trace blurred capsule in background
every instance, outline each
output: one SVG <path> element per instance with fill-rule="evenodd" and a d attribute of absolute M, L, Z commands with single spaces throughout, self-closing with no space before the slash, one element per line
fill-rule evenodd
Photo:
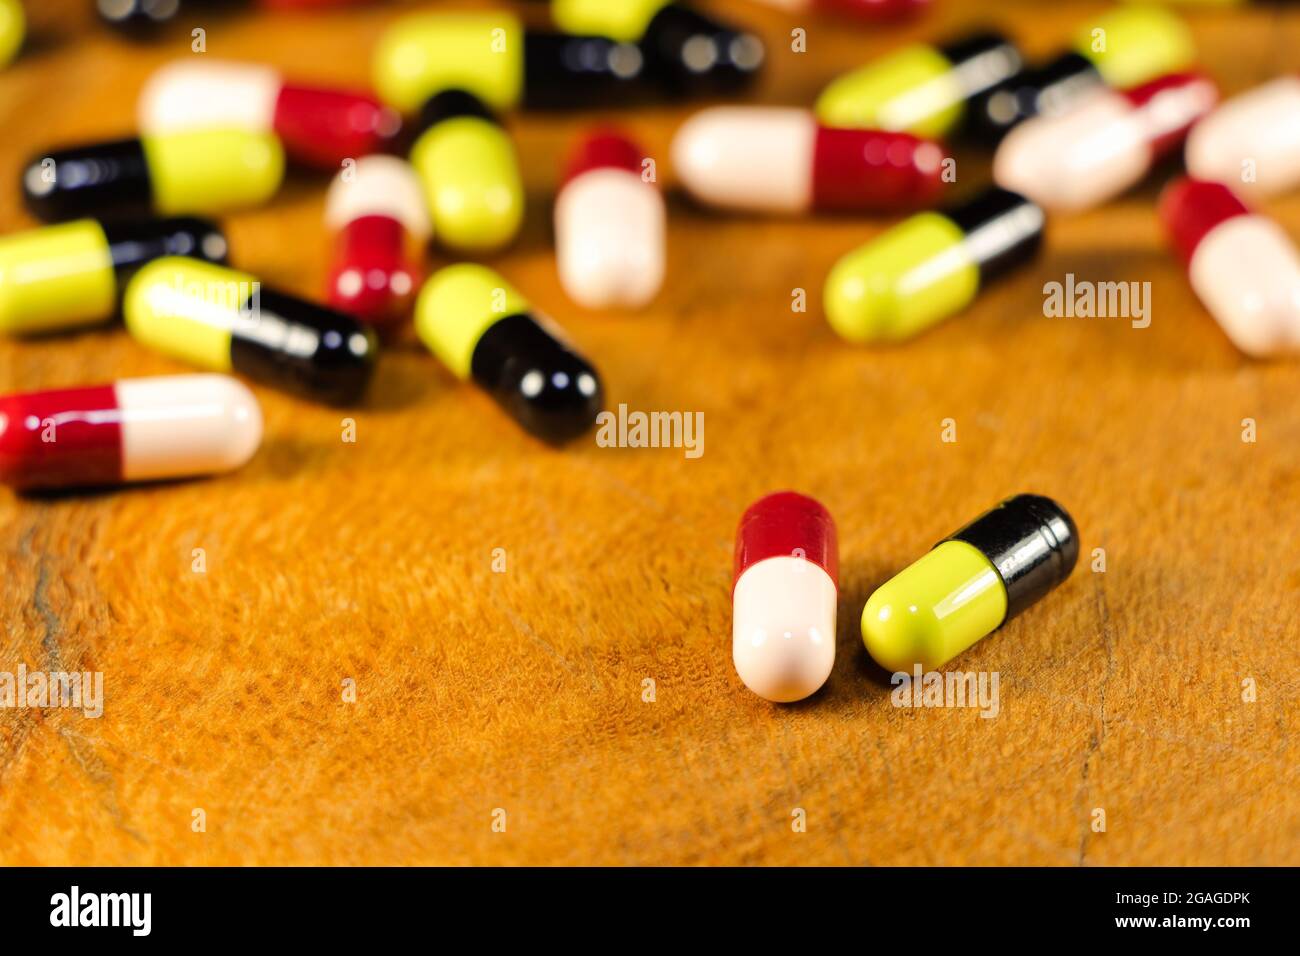
<path fill-rule="evenodd" d="M 1017 73 L 1023 66 L 1022 56 L 1013 43 L 1000 33 L 987 31 L 971 34 L 939 47 L 921 43 L 909 45 L 842 76 L 829 84 L 814 104 L 817 118 L 827 126 L 901 131 L 927 137 L 944 137 L 964 120 L 967 101 Z"/>
<path fill-rule="evenodd" d="M 674 171 L 694 197 L 702 203 L 721 208 L 786 213 L 816 211 L 884 211 L 920 208 L 934 201 L 943 190 L 943 151 L 936 143 L 906 133 L 821 127 L 811 112 L 797 108 L 746 106 L 719 106 L 700 111 L 686 121 L 673 137 L 672 152 Z"/>
<path fill-rule="evenodd" d="M 11 334 L 39 334 L 93 325 L 108 321 L 117 311 L 120 292 L 129 276 L 144 263 L 163 256 L 182 255 L 223 264 L 229 251 L 226 238 L 215 224 L 195 217 L 104 222 L 88 219 L 47 226 L 0 237 L 0 332 Z"/>
<path fill-rule="evenodd" d="M 663 0 L 551 0 L 552 20 L 563 30 L 572 34 L 601 35 L 621 42 L 636 42 L 645 56 L 647 76 L 661 91 L 672 96 L 714 95 L 738 92 L 756 78 L 766 57 L 762 41 L 751 32 L 704 15 L 686 3 Z"/>
<path fill-rule="evenodd" d="M 271 66 L 192 58 L 174 61 L 155 71 L 146 83 L 138 101 L 139 128 L 145 133 L 165 133 L 204 128 L 236 128 L 277 135 L 290 159 L 316 167 L 336 169 L 343 160 L 382 151 L 391 145 L 401 128 L 400 114 L 368 93 L 289 83 Z"/>
<path fill-rule="evenodd" d="M 465 263 L 447 267 L 434 274 L 423 286 L 416 307 L 416 327 L 422 341 L 460 380 L 472 379 L 531 434 L 549 443 L 560 445 L 589 431 L 603 406 L 603 391 L 595 368 L 568 346 L 559 330 L 531 310 L 525 299 L 498 274 L 483 266 Z"/>
<path fill-rule="evenodd" d="M 1159 159 L 1180 148 L 1193 124 L 1208 113 L 1218 100 L 1218 87 L 1205 74 L 1180 72 L 1122 92 L 1099 86 L 1062 113 L 1032 118 L 1013 129 L 999 147 L 994 159 L 993 176 L 998 185 L 1028 197 L 1048 210 L 1082 210 L 1103 203 L 1139 182 Z"/>
<path fill-rule="evenodd" d="M 1194 128 L 1188 139 L 1185 156 L 1188 171 L 1194 178 L 1223 182 L 1241 195 L 1261 198 L 1281 193 L 1300 186 L 1300 75 L 1283 76 L 1227 100 Z"/>
<path fill-rule="evenodd" d="M 19 490 L 101 486 L 220 473 L 241 467 L 256 453 L 262 439 L 262 416 L 257 400 L 242 383 L 223 375 L 201 374 L 124 379 L 109 385 L 52 390 L 0 396 L 0 481 Z"/>
<path fill-rule="evenodd" d="M 421 275 L 421 255 L 432 231 L 423 191 L 414 170 L 405 161 L 389 156 L 369 156 L 358 159 L 353 167 L 344 168 L 332 181 L 326 197 L 325 224 L 336 236 L 336 250 L 327 278 L 327 299 L 330 305 L 375 325 L 390 323 L 408 315 Z"/>
<path fill-rule="evenodd" d="M 664 200 L 656 184 L 643 178 L 643 151 L 618 131 L 605 129 L 586 135 L 570 156 L 554 209 L 557 262 L 561 283 L 569 297 L 586 308 L 620 307 L 637 309 L 649 303 L 661 287 L 665 272 L 666 242 L 666 213 Z"/>
<path fill-rule="evenodd" d="M 185 258 L 171 257 L 156 260 L 143 267 L 127 285 L 123 308 L 127 328 L 136 341 L 163 354 L 212 371 L 235 371 L 257 381 L 318 401 L 347 405 L 360 399 L 370 379 L 378 347 L 374 333 L 353 316 L 267 288 L 247 273 Z"/>
<path fill-rule="evenodd" d="M 1027 198 L 992 187 L 969 202 L 948 212 L 925 212 L 914 216 L 838 260 L 825 282 L 824 307 L 832 329 L 851 342 L 882 342 L 903 340 L 964 309 L 988 281 L 1031 260 L 1041 244 L 1046 217 L 1042 209 Z"/>
<path fill-rule="evenodd" d="M 374 51 L 372 65 L 375 88 L 384 101 L 407 114 L 415 113 L 431 96 L 452 89 L 466 90 L 485 102 L 492 110 L 580 107 L 626 103 L 644 97 L 644 57 L 637 45 L 600 36 L 580 36 L 524 29 L 520 20 L 505 11 L 420 13 L 399 18 L 382 35 Z"/>
<path fill-rule="evenodd" d="M 20 0 L 0 0 L 0 68 L 7 66 L 17 54 L 23 43 L 25 35 L 25 15 Z"/>
<path fill-rule="evenodd" d="M 95 0 L 95 6 L 102 21 L 131 37 L 148 37 L 159 28 L 176 21 L 181 13 L 188 12 L 192 14 L 255 7 L 307 10 L 366 4 L 372 0 Z"/>
<path fill-rule="evenodd" d="M 432 97 L 422 108 L 415 126 L 418 135 L 410 151 L 410 161 L 422 183 L 436 240 L 451 249 L 474 253 L 496 251 L 514 239 L 522 223 L 524 208 L 523 186 L 513 142 L 489 108 L 479 98 L 462 90 L 447 90 Z"/>
<path fill-rule="evenodd" d="M 53 221 L 87 216 L 172 215 L 189 213 L 212 214 L 265 203 L 279 189 L 284 173 L 284 152 L 275 136 L 238 129 L 212 129 L 153 135 L 61 149 L 31 158 L 22 173 L 22 189 L 28 210 L 39 219 Z"/>
<path fill-rule="evenodd" d="M 931 0 L 758 0 L 765 5 L 800 14 L 808 12 L 826 13 L 864 20 L 900 20 L 918 15 L 931 5 Z"/>
<path fill-rule="evenodd" d="M 1172 244 L 1186 265 L 1193 290 L 1233 343 L 1243 352 L 1257 357 L 1300 351 L 1300 254 L 1290 237 L 1272 220 L 1251 212 L 1225 184 L 1181 178 L 1165 188 L 1159 203 L 1159 214 Z"/>
<path fill-rule="evenodd" d="M 1064 111 L 1082 95 L 1103 84 L 1122 89 L 1138 86 L 1165 75 L 1187 71 L 1194 65 L 1196 53 L 1192 36 L 1184 22 L 1171 12 L 1155 7 L 1137 6 L 1113 10 L 1079 26 L 1072 49 L 1041 66 L 1028 69 L 974 98 L 969 107 L 965 131 L 970 138 L 990 146 L 996 145 L 1015 125 L 1040 114 L 1050 115 Z"/>

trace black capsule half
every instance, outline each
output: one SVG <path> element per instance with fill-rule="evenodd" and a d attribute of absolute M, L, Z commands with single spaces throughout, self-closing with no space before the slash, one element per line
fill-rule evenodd
<path fill-rule="evenodd" d="M 965 204 L 943 213 L 965 233 L 964 247 L 967 254 L 979 268 L 981 287 L 989 280 L 1032 259 L 1041 245 L 1046 219 L 1043 209 L 1021 195 L 995 187 L 990 187 Z"/>
<path fill-rule="evenodd" d="M 966 115 L 964 133 L 976 142 L 995 147 L 1015 125 L 1041 113 L 1058 112 L 1083 93 L 1103 83 L 1101 75 L 1090 61 L 1078 53 L 1067 53 L 1043 66 L 1026 70 L 977 96 L 970 102 Z"/>
<path fill-rule="evenodd" d="M 529 30 L 524 33 L 524 55 L 523 106 L 530 109 L 556 109 L 579 108 L 639 101 L 648 98 L 650 91 L 644 54 L 639 46 L 600 36 L 586 36 Z"/>
<path fill-rule="evenodd" d="M 1012 41 L 999 32 L 989 30 L 975 33 L 938 47 L 939 51 L 952 66 L 952 77 L 961 92 L 961 100 L 966 101 L 1000 84 L 1024 70 L 1023 56 Z"/>
<path fill-rule="evenodd" d="M 603 389 L 597 373 L 591 364 L 554 336 L 530 314 L 518 313 L 501 318 L 486 329 L 472 352 L 470 376 L 493 396 L 495 401 L 530 433 L 547 442 L 558 445 L 584 434 L 592 427 L 603 405 Z"/>
<path fill-rule="evenodd" d="M 765 60 L 765 50 L 761 40 L 755 34 L 718 21 L 679 4 L 671 3 L 658 11 L 649 22 L 639 44 L 645 57 L 647 73 L 666 94 L 673 96 L 715 95 L 738 91 L 755 79 Z"/>
<path fill-rule="evenodd" d="M 336 404 L 352 404 L 360 399 L 371 377 L 379 346 L 374 331 L 350 315 L 266 288 L 258 288 L 246 299 L 231 332 L 230 358 L 233 369 L 251 378 L 315 400 Z"/>
<path fill-rule="evenodd" d="M 186 5 L 187 0 L 96 0 L 96 10 L 101 20 L 108 25 L 133 38 L 149 37 L 159 28 L 175 21 Z M 219 3 L 198 4 L 210 8 Z"/>
<path fill-rule="evenodd" d="M 176 217 L 163 219 L 143 219 L 100 223 L 108 245 L 111 263 L 119 281 L 123 281 L 145 263 L 166 256 L 185 256 L 219 264 L 226 264 L 229 248 L 225 235 L 215 223 L 198 217 Z"/>
<path fill-rule="evenodd" d="M 963 541 L 973 546 L 988 558 L 998 572 L 1006 588 L 1007 606 L 1005 621 L 1032 605 L 1068 578 L 1077 561 L 1079 550 L 1077 527 L 1068 513 L 1052 499 L 1035 494 L 1021 494 L 1004 501 L 945 539 Z"/>
<path fill-rule="evenodd" d="M 152 204 L 152 185 L 145 152 L 140 139 L 132 138 L 58 150 L 32 158 L 23 170 L 21 186 L 26 206 L 35 217 L 48 222 L 77 218 L 85 215 L 144 216 L 149 214 Z"/>

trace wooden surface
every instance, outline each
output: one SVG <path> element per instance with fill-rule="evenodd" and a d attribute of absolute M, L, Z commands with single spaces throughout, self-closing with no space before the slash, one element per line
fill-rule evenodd
<path fill-rule="evenodd" d="M 711 216 L 673 195 L 669 281 L 645 314 L 592 314 L 570 305 L 557 285 L 548 224 L 559 158 L 590 115 L 515 120 L 531 204 L 524 236 L 494 263 L 542 309 L 558 319 L 603 372 L 611 406 L 705 413 L 705 451 L 539 447 L 409 338 L 383 354 L 371 399 L 354 413 L 321 408 L 258 387 L 267 422 L 266 444 L 248 468 L 228 478 L 36 500 L 0 491 L 0 667 L 103 671 L 105 714 L 0 709 L 0 862 L 11 864 L 662 864 L 1300 864 L 1300 621 L 1300 413 L 1295 362 L 1243 359 L 1196 301 L 1160 239 L 1151 186 L 1095 212 L 1054 220 L 1039 264 L 990 291 L 965 315 L 904 346 L 875 351 L 846 347 L 820 316 L 820 284 L 835 258 L 888 225 L 887 219 L 770 220 Z M 1068 584 L 952 665 L 1001 675 L 1001 713 L 897 709 L 859 642 L 857 617 L 870 590 L 989 504 L 1023 489 L 1057 496 L 1079 522 L 1085 556 Z M 743 689 L 730 664 L 730 559 L 735 522 L 751 499 L 784 486 L 817 495 L 839 521 L 842 577 L 837 666 L 826 688 L 802 705 L 773 707 Z M 151 68 L 190 49 L 186 26 L 138 48 L 107 34 L 70 1 L 33 4 L 34 47 L 0 78 L 0 229 L 27 228 L 15 185 L 22 158 L 45 146 L 128 132 L 137 90 Z M 904 29 L 861 29 L 731 1 L 716 7 L 761 28 L 772 62 L 757 99 L 804 104 L 835 74 L 901 42 L 991 20 L 1045 55 L 1099 3 L 937 3 L 934 15 Z M 271 61 L 302 77 L 364 83 L 370 46 L 401 6 L 309 17 L 262 14 L 206 19 L 208 55 Z M 268 208 L 228 218 L 236 265 L 305 295 L 319 291 L 326 259 L 321 179 L 298 175 Z M 109 329 L 0 346 L 0 390 L 35 389 L 183 370 Z M 1230 93 L 1300 65 L 1300 14 L 1255 9 L 1189 15 L 1206 64 Z M 1152 282 L 1153 323 L 1043 317 L 1041 286 L 1070 272 L 1083 280 Z M 686 107 L 617 115 L 644 142 L 671 188 L 667 144 Z M 987 161 L 959 153 L 959 188 L 978 187 Z M 1266 208 L 1300 237 L 1300 196 Z M 789 53 L 788 31 L 805 25 L 809 52 Z M 355 417 L 357 442 L 341 442 L 342 417 Z M 808 312 L 790 311 L 793 289 L 807 289 Z M 1242 419 L 1257 420 L 1258 442 L 1242 442 Z M 956 420 L 957 443 L 940 441 L 943 419 Z M 1090 570 L 1092 549 L 1105 548 L 1106 572 Z M 206 573 L 192 571 L 193 548 L 205 549 Z"/>

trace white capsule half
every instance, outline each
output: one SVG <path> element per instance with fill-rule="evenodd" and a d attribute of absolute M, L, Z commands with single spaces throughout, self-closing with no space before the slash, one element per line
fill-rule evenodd
<path fill-rule="evenodd" d="M 277 101 L 283 84 L 282 76 L 271 66 L 208 60 L 204 58 L 173 61 L 156 70 L 146 82 L 138 100 L 137 113 L 141 132 L 169 132 L 208 127 L 228 127 L 267 132 L 273 129 Z"/>
<path fill-rule="evenodd" d="M 609 307 L 639 308 L 651 302 L 664 281 L 666 250 L 666 210 L 660 191 L 631 170 L 605 166 L 582 173 L 565 184 L 557 198 L 554 212 L 559 276 L 566 293 L 577 303 L 590 309 Z"/>
<path fill-rule="evenodd" d="M 431 236 L 432 226 L 419 177 L 407 161 L 387 155 L 371 155 L 355 160 L 355 166 L 341 170 L 332 180 L 326 196 L 325 224 L 333 231 L 338 231 L 354 220 L 366 216 L 384 216 L 401 223 L 412 236 L 423 242 Z"/>
<path fill-rule="evenodd" d="M 773 702 L 794 702 L 815 693 L 831 674 L 835 656 L 837 595 L 835 585 L 829 574 L 818 565 L 801 557 L 779 556 L 762 560 L 747 568 L 736 582 L 733 601 L 733 663 L 742 681 L 753 692 Z"/>
<path fill-rule="evenodd" d="M 1242 196 L 1260 198 L 1281 193 L 1300 185 L 1300 77 L 1285 75 L 1226 101 L 1198 124 L 1189 135 L 1185 156 L 1188 171 L 1194 178 L 1225 183 Z"/>
<path fill-rule="evenodd" d="M 695 199 L 713 207 L 780 213 L 796 213 L 809 209 L 813 198 L 813 177 L 817 124 L 812 112 L 796 108 L 764 107 L 714 107 L 697 112 L 678 129 L 671 146 L 675 173 Z"/>

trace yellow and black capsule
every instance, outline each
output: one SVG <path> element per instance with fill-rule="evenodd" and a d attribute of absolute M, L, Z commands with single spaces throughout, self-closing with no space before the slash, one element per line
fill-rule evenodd
<path fill-rule="evenodd" d="M 416 305 L 416 327 L 422 341 L 462 380 L 472 378 L 530 433 L 552 444 L 561 444 L 591 429 L 603 405 L 603 390 L 596 370 L 565 343 L 556 329 L 530 311 L 527 301 L 498 274 L 483 266 L 466 263 L 447 267 L 434 274 L 423 286 Z"/>
<path fill-rule="evenodd" d="M 87 219 L 43 227 L 0 238 L 0 332 L 11 334 L 45 333 L 98 324 L 112 318 L 118 306 L 119 294 L 131 274 L 145 263 L 164 256 L 186 256 L 224 264 L 228 247 L 226 238 L 214 223 L 199 218 L 182 218 L 105 222 Z"/>
<path fill-rule="evenodd" d="M 28 209 L 40 220 L 53 221 L 90 216 L 212 214 L 265 202 L 276 192 L 284 175 L 284 153 L 274 133 L 224 128 L 192 130 L 71 147 L 33 157 L 22 172 L 22 189 Z"/>
<path fill-rule="evenodd" d="M 360 321 L 341 312 L 269 289 L 247 273 L 182 257 L 165 257 L 145 265 L 127 285 L 123 308 L 127 328 L 137 341 L 168 355 L 214 372 L 238 372 L 258 381 L 320 401 L 346 405 L 359 399 L 370 379 L 378 347 L 374 332 Z"/>

